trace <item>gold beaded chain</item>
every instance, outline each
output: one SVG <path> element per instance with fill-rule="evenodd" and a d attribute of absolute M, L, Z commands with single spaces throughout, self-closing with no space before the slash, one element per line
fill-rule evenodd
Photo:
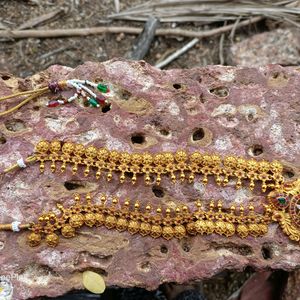
<path fill-rule="evenodd" d="M 49 247 L 55 247 L 59 242 L 58 231 L 65 238 L 73 238 L 82 226 L 95 227 L 104 226 L 108 229 L 115 229 L 120 232 L 126 231 L 132 234 L 138 234 L 155 238 L 161 237 L 167 240 L 174 238 L 181 239 L 188 235 L 205 235 L 216 234 L 228 237 L 236 235 L 242 238 L 249 236 L 257 237 L 265 235 L 268 231 L 268 226 L 273 222 L 278 222 L 284 232 L 291 240 L 300 241 L 300 231 L 299 210 L 296 216 L 295 211 L 300 202 L 300 179 L 292 186 L 285 187 L 285 196 L 271 193 L 268 197 L 268 204 L 263 205 L 264 213 L 260 214 L 256 212 L 252 202 L 248 207 L 231 205 L 227 210 L 223 208 L 222 201 L 215 201 L 211 200 L 208 209 L 203 208 L 200 199 L 195 202 L 196 209 L 192 210 L 185 204 L 179 204 L 173 212 L 169 207 L 163 211 L 160 206 L 153 212 L 150 204 L 146 205 L 145 209 L 141 210 L 139 201 L 135 202 L 132 209 L 129 199 L 125 199 L 123 206 L 119 204 L 119 199 L 115 197 L 109 202 L 106 195 L 102 195 L 99 203 L 92 203 L 90 194 L 86 194 L 85 201 L 81 201 L 79 193 L 74 196 L 75 203 L 67 208 L 57 203 L 57 208 L 61 211 L 59 216 L 52 211 L 42 214 L 36 223 L 21 225 L 25 229 L 32 230 L 28 237 L 28 244 L 33 247 L 41 244 L 43 238 Z"/>
<path fill-rule="evenodd" d="M 75 236 L 76 230 L 85 225 L 89 227 L 104 226 L 109 229 L 115 228 L 119 231 L 127 231 L 132 234 L 148 235 L 154 238 L 162 237 L 168 240 L 174 238 L 180 239 L 187 235 L 204 234 L 217 234 L 229 237 L 235 234 L 243 238 L 249 235 L 256 237 L 264 235 L 268 232 L 268 225 L 273 222 L 278 223 L 286 235 L 292 240 L 300 241 L 300 179 L 288 183 L 284 183 L 282 172 L 284 167 L 277 161 L 270 162 L 266 161 L 246 160 L 240 157 L 229 156 L 222 159 L 217 155 L 202 154 L 198 152 L 189 154 L 181 149 L 175 153 L 166 152 L 154 154 L 146 153 L 136 153 L 130 154 L 126 152 L 110 151 L 105 148 L 98 149 L 93 146 L 85 146 L 68 142 L 64 143 L 56 140 L 50 142 L 42 140 L 37 144 L 35 154 L 25 161 L 29 162 L 40 161 L 40 171 L 44 172 L 46 162 L 50 161 L 50 170 L 55 173 L 59 162 L 61 172 L 65 171 L 68 165 L 72 165 L 72 172 L 75 174 L 80 166 L 84 166 L 84 176 L 89 176 L 91 168 L 96 168 L 96 179 L 105 173 L 108 181 L 112 180 L 113 172 L 120 172 L 120 182 L 125 182 L 125 173 L 132 173 L 131 182 L 135 183 L 138 175 L 144 175 L 146 184 L 150 184 L 150 176 L 155 176 L 156 184 L 160 184 L 162 175 L 168 175 L 174 183 L 179 178 L 181 182 L 187 181 L 191 183 L 195 180 L 195 175 L 201 175 L 203 184 L 208 183 L 208 176 L 213 175 L 218 185 L 226 185 L 232 177 L 236 179 L 236 188 L 240 188 L 243 180 L 250 180 L 249 188 L 253 189 L 257 180 L 262 182 L 262 191 L 271 190 L 268 196 L 268 204 L 262 205 L 265 210 L 263 214 L 255 213 L 253 203 L 247 207 L 241 206 L 237 209 L 235 204 L 225 210 L 221 201 L 211 201 L 208 210 L 203 209 L 199 200 L 196 201 L 196 210 L 191 210 L 185 205 L 179 205 L 173 213 L 169 207 L 163 212 L 160 206 L 153 213 L 149 204 L 143 212 L 138 201 L 134 204 L 134 208 L 130 210 L 130 203 L 127 198 L 121 207 L 117 198 L 113 198 L 109 206 L 106 196 L 101 196 L 101 204 L 92 204 L 90 194 L 86 195 L 86 203 L 81 203 L 79 194 L 75 196 L 75 204 L 67 208 L 60 204 L 56 205 L 61 212 L 59 216 L 52 212 L 43 214 L 36 223 L 24 224 L 0 224 L 0 230 L 13 230 L 28 229 L 32 231 L 28 238 L 29 246 L 38 246 L 44 237 L 49 246 L 56 246 L 59 241 L 58 230 L 65 239 Z M 7 172 L 14 170 L 14 166 L 4 171 Z"/>
<path fill-rule="evenodd" d="M 57 170 L 57 163 L 60 163 L 60 171 L 64 172 L 69 164 L 72 166 L 73 175 L 77 173 L 80 166 L 84 167 L 84 176 L 89 176 L 91 168 L 96 170 L 95 175 L 98 180 L 104 174 L 109 182 L 112 178 L 114 172 L 119 173 L 119 178 L 121 183 L 125 182 L 126 177 L 125 174 L 131 174 L 131 182 L 135 185 L 138 175 L 144 175 L 145 184 L 149 185 L 151 181 L 151 176 L 154 176 L 156 184 L 160 184 L 162 175 L 168 176 L 174 184 L 176 181 L 193 183 L 197 175 L 201 175 L 203 184 L 207 184 L 208 180 L 208 176 L 214 176 L 216 184 L 226 186 L 231 178 L 236 178 L 236 189 L 241 188 L 243 180 L 249 180 L 249 188 L 253 191 L 256 181 L 260 181 L 263 193 L 269 188 L 278 189 L 283 185 L 284 179 L 282 174 L 283 166 L 277 161 L 268 162 L 264 160 L 258 161 L 253 159 L 247 160 L 241 157 L 232 156 L 228 156 L 223 159 L 216 155 L 203 154 L 199 152 L 188 153 L 180 149 L 176 153 L 164 152 L 155 154 L 145 153 L 134 153 L 130 154 L 126 152 L 110 151 L 105 148 L 97 148 L 93 146 L 84 147 L 82 144 L 76 144 L 69 142 L 63 142 L 56 140 L 50 142 L 43 140 L 36 145 L 36 153 L 26 161 L 38 161 L 40 164 L 40 171 L 44 172 L 46 162 L 50 161 L 50 168 L 53 173 Z"/>
<path fill-rule="evenodd" d="M 75 236 L 77 230 L 84 225 L 90 227 L 94 227 L 104 226 L 109 229 L 115 229 L 119 231 L 127 231 L 132 234 L 148 235 L 154 238 L 162 237 L 167 240 L 174 238 L 180 239 L 184 237 L 188 234 L 192 235 L 201 234 L 210 234 L 215 233 L 229 237 L 236 234 L 243 238 L 249 235 L 257 237 L 265 234 L 268 230 L 268 224 L 272 221 L 271 214 L 272 210 L 266 205 L 265 213 L 261 215 L 255 213 L 253 204 L 248 206 L 249 213 L 245 215 L 243 206 L 239 207 L 238 213 L 235 206 L 231 206 L 230 212 L 226 212 L 222 211 L 222 204 L 219 200 L 216 205 L 212 200 L 209 206 L 209 210 L 202 209 L 200 200 L 196 201 L 196 211 L 190 211 L 187 205 L 179 205 L 172 213 L 170 208 L 166 208 L 163 215 L 162 207 L 158 207 L 153 214 L 150 204 L 146 206 L 144 211 L 140 211 L 140 205 L 139 200 L 135 202 L 132 210 L 130 210 L 130 202 L 127 198 L 121 207 L 118 205 L 119 201 L 116 197 L 111 200 L 111 204 L 107 204 L 107 197 L 103 194 L 100 204 L 92 204 L 91 197 L 88 193 L 84 204 L 80 200 L 78 193 L 75 197 L 75 204 L 67 208 L 60 204 L 56 206 L 61 212 L 59 218 L 55 213 L 51 212 L 44 214 L 39 218 L 37 223 L 31 225 L 32 232 L 28 237 L 29 245 L 34 246 L 39 245 L 44 235 L 47 244 L 52 247 L 57 245 L 59 241 L 59 235 L 55 232 L 59 231 L 63 237 L 68 238 Z"/>

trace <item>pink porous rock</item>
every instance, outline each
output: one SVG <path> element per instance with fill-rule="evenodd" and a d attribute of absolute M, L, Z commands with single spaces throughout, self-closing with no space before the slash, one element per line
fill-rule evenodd
<path fill-rule="evenodd" d="M 184 150 L 217 153 L 224 157 L 231 154 L 257 159 L 278 160 L 283 163 L 286 181 L 299 177 L 300 149 L 299 127 L 300 83 L 300 69 L 296 67 L 284 67 L 273 65 L 255 68 L 211 66 L 186 70 L 159 70 L 142 61 L 131 61 L 116 59 L 101 63 L 88 62 L 74 69 L 57 65 L 23 80 L 5 73 L 0 80 L 0 96 L 7 95 L 13 92 L 46 86 L 48 82 L 76 78 L 111 83 L 112 105 L 104 114 L 100 108 L 86 107 L 79 101 L 55 107 L 46 106 L 53 95 L 49 94 L 31 102 L 12 114 L 0 118 L 0 170 L 7 168 L 19 159 L 32 155 L 36 143 L 42 139 L 57 139 L 123 151 L 134 152 L 152 152 Z M 114 285 L 125 287 L 135 286 L 154 289 L 164 282 L 184 283 L 209 278 L 226 269 L 241 271 L 248 265 L 257 270 L 272 269 L 294 270 L 300 267 L 300 248 L 298 243 L 290 241 L 276 224 L 272 224 L 267 234 L 259 238 L 249 237 L 242 239 L 237 236 L 228 238 L 213 234 L 208 236 L 190 236 L 179 241 L 175 239 L 167 241 L 162 238 L 155 239 L 104 228 L 82 228 L 79 235 L 71 239 L 61 238 L 57 248 L 49 248 L 45 243 L 33 249 L 26 244 L 27 233 L 0 232 L 0 275 L 10 276 L 15 300 L 27 299 L 43 295 L 52 297 L 63 294 L 72 289 L 82 289 L 82 271 L 91 269 L 103 275 L 107 286 Z M 252 199 L 256 210 L 261 211 L 266 199 L 258 187 L 252 193 L 245 184 L 240 190 L 235 190 L 233 181 L 226 187 L 218 187 L 211 178 L 206 188 L 197 176 L 193 184 L 179 182 L 172 184 L 169 178 L 163 177 L 160 186 L 153 185 L 145 186 L 143 178 L 139 176 L 134 187 L 128 178 L 125 184 L 120 184 L 117 173 L 109 183 L 103 178 L 96 180 L 94 169 L 87 178 L 83 176 L 83 169 L 73 176 L 69 166 L 65 173 L 52 173 L 48 164 L 43 175 L 39 173 L 39 165 L 35 163 L 25 168 L 2 176 L 0 183 L 0 223 L 9 223 L 16 219 L 22 222 L 35 221 L 40 214 L 55 208 L 56 203 L 71 204 L 74 192 L 84 194 L 89 192 L 97 202 L 102 193 L 118 196 L 122 204 L 126 197 L 140 201 L 142 208 L 149 202 L 154 207 L 160 206 L 174 208 L 179 203 L 185 203 L 192 209 L 196 198 L 201 198 L 206 206 L 211 199 L 222 199 L 224 207 L 230 207 L 233 203 L 247 205 Z M 0 112 L 12 106 L 16 100 L 0 101 Z"/>

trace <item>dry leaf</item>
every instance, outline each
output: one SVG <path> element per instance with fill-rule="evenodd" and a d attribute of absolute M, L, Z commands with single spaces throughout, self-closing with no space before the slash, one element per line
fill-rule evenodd
<path fill-rule="evenodd" d="M 83 284 L 86 289 L 91 292 L 96 294 L 100 294 L 104 292 L 105 288 L 106 288 L 104 280 L 100 274 L 90 271 L 86 271 L 84 272 L 83 273 Z"/>

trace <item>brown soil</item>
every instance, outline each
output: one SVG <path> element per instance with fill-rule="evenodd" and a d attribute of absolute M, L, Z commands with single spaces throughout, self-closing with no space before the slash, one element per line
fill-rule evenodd
<path fill-rule="evenodd" d="M 54 63 L 74 67 L 86 61 L 105 61 L 115 57 L 123 57 L 131 48 L 137 36 L 121 34 L 106 34 L 94 36 L 62 38 L 42 39 L 31 38 L 19 40 L 0 40 L 0 70 L 10 72 L 23 78 L 45 69 Z M 9 0 L 1 0 L 0 29 L 16 29 L 29 20 L 61 8 L 65 11 L 64 15 L 59 15 L 55 18 L 37 26 L 37 29 L 81 28 L 105 25 L 143 26 L 143 23 L 137 22 L 113 21 L 108 20 L 105 16 L 115 12 L 114 1 L 110 0 L 91 0 L 87 1 L 79 0 L 64 1 L 60 0 L 47 1 L 33 0 L 29 1 Z M 219 45 L 220 37 L 213 37 L 201 41 L 192 49 L 170 64 L 167 68 L 187 68 L 220 63 L 219 54 Z M 173 37 L 156 37 L 145 60 L 152 64 L 165 57 L 188 42 L 191 38 Z M 167 28 L 175 26 L 182 29 L 201 30 L 209 29 L 208 25 L 201 26 L 197 23 L 171 24 L 164 23 L 160 26 Z M 240 39 L 244 36 L 252 35 L 262 29 L 256 25 L 252 25 L 239 30 L 236 34 L 235 39 Z M 142 0 L 121 0 L 121 10 L 137 4 Z M 226 52 L 231 42 L 226 34 L 224 45 L 224 55 L 226 63 Z"/>

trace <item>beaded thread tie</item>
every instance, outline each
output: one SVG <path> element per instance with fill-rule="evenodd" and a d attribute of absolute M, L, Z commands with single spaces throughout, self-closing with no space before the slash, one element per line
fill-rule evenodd
<path fill-rule="evenodd" d="M 281 164 L 277 161 L 270 162 L 266 161 L 246 160 L 240 157 L 229 156 L 222 159 L 217 155 L 202 154 L 198 152 L 188 153 L 180 149 L 175 153 L 165 152 L 153 154 L 147 153 L 134 153 L 130 154 L 126 152 L 110 151 L 105 148 L 97 148 L 93 146 L 89 146 L 85 147 L 81 144 L 76 144 L 68 142 L 63 143 L 56 140 L 49 142 L 44 140 L 37 143 L 34 159 L 40 163 L 40 171 L 44 172 L 47 162 L 50 162 L 50 168 L 53 173 L 59 168 L 63 173 L 69 165 L 71 166 L 73 174 L 77 173 L 80 167 L 84 167 L 84 176 L 89 176 L 91 168 L 96 170 L 95 176 L 98 180 L 102 175 L 109 181 L 113 178 L 113 173 L 119 173 L 119 179 L 121 183 L 125 182 L 126 174 L 131 174 L 131 181 L 134 185 L 139 175 L 144 176 L 145 184 L 149 185 L 151 176 L 154 176 L 156 184 L 159 185 L 161 181 L 161 176 L 168 176 L 174 184 L 176 181 L 193 183 L 195 180 L 195 176 L 201 176 L 203 184 L 208 184 L 208 176 L 213 176 L 217 184 L 226 186 L 231 178 L 236 178 L 236 188 L 239 189 L 242 185 L 244 180 L 249 180 L 249 189 L 253 190 L 255 186 L 255 182 L 260 181 L 262 191 L 265 192 L 267 188 L 278 189 L 283 185 L 284 179 L 282 174 L 283 168 Z"/>
<path fill-rule="evenodd" d="M 97 227 L 104 226 L 108 229 L 115 229 L 120 232 L 127 231 L 131 234 L 138 234 L 155 238 L 161 237 L 167 240 L 174 238 L 181 239 L 188 235 L 205 235 L 216 234 L 228 237 L 236 235 L 243 239 L 248 236 L 259 237 L 267 234 L 269 225 L 274 222 L 279 224 L 282 230 L 291 240 L 299 242 L 300 238 L 300 179 L 288 186 L 280 193 L 271 192 L 268 197 L 268 204 L 264 206 L 264 214 L 256 213 L 253 203 L 246 207 L 242 206 L 237 208 L 234 204 L 228 209 L 224 209 L 221 201 L 211 201 L 208 209 L 203 209 L 200 200 L 195 201 L 196 209 L 190 210 L 187 205 L 179 204 L 173 212 L 169 207 L 164 210 L 159 206 L 154 213 L 149 203 L 142 211 L 138 200 L 131 209 L 130 199 L 126 199 L 121 207 L 118 199 L 114 197 L 108 204 L 107 196 L 102 195 L 100 203 L 92 203 L 91 196 L 87 194 L 84 201 L 80 201 L 80 195 L 76 194 L 74 198 L 75 203 L 67 208 L 61 204 L 56 204 L 61 213 L 58 215 L 52 211 L 42 214 L 35 223 L 17 225 L 18 229 L 28 229 L 32 232 L 28 235 L 28 244 L 33 247 L 40 245 L 44 238 L 48 246 L 53 247 L 57 246 L 59 242 L 59 233 L 65 238 L 70 238 L 75 236 L 80 228 L 84 226 L 91 227 Z M 16 225 L 5 224 L 0 226 L 0 230 L 12 230 Z"/>
<path fill-rule="evenodd" d="M 50 82 L 47 87 L 23 92 L 19 92 L 11 95 L 0 97 L 0 102 L 6 100 L 14 98 L 21 96 L 28 96 L 18 104 L 13 107 L 2 112 L 0 112 L 0 117 L 6 115 L 15 111 L 29 102 L 47 93 L 52 92 L 53 94 L 57 94 L 68 88 L 76 91 L 72 96 L 67 99 L 61 98 L 53 100 L 49 100 L 46 106 L 50 107 L 54 107 L 70 103 L 76 100 L 81 99 L 83 100 L 85 106 L 97 107 L 102 109 L 103 112 L 109 111 L 111 104 L 109 100 L 112 96 L 111 88 L 107 84 L 101 83 L 95 83 L 91 81 L 87 80 L 72 79 L 56 82 Z"/>

